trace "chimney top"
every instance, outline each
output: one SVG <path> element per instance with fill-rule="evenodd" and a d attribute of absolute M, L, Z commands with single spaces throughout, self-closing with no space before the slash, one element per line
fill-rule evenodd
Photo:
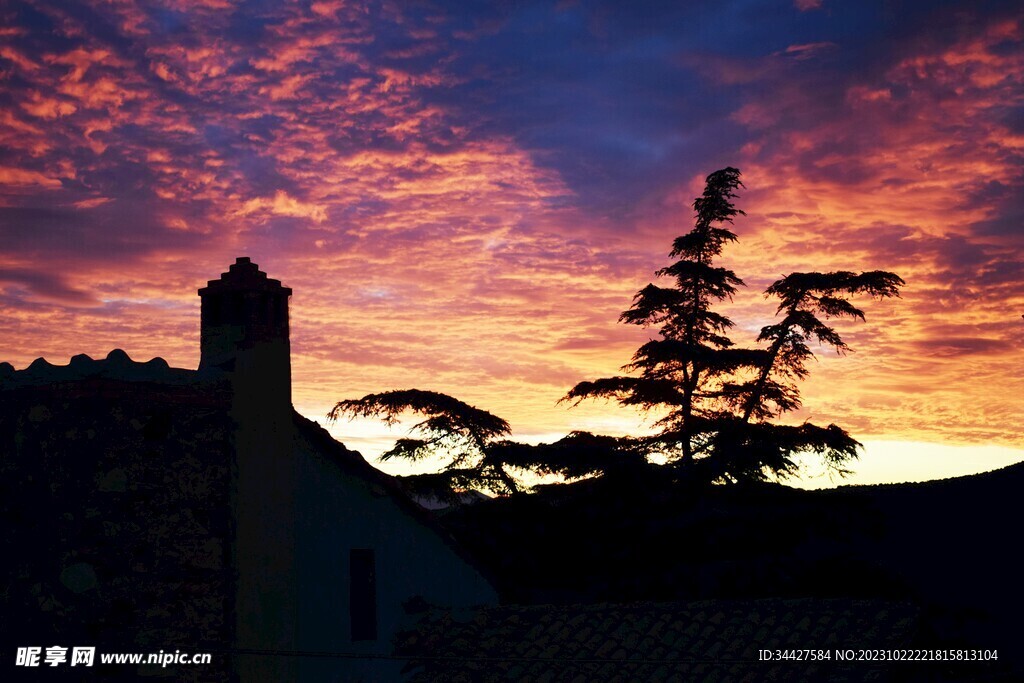
<path fill-rule="evenodd" d="M 230 266 L 227 272 L 223 273 L 220 279 L 208 281 L 207 287 L 201 288 L 198 292 L 200 296 L 217 291 L 280 291 L 289 297 L 292 293 L 292 289 L 282 286 L 280 280 L 268 278 L 267 274 L 259 269 L 258 265 L 252 262 L 250 257 L 237 257 L 235 263 Z"/>

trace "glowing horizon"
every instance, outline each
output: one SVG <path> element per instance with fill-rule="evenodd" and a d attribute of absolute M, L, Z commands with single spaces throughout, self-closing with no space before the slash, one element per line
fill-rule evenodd
<path fill-rule="evenodd" d="M 941 445 L 969 446 L 999 464 L 1024 453 L 1019 417 L 1024 385 L 1024 225 L 1023 28 L 1013 2 L 962 2 L 931 8 L 799 2 L 625 6 L 612 2 L 470 7 L 446 1 L 406 8 L 388 2 L 176 0 L 101 3 L 18 0 L 4 9 L 0 62 L 0 314 L 0 359 L 23 368 L 38 356 L 60 365 L 79 352 L 101 358 L 115 346 L 142 360 L 159 355 L 180 368 L 198 365 L 199 288 L 244 254 L 295 291 L 291 304 L 294 400 L 299 411 L 320 421 L 336 400 L 412 386 L 449 393 L 511 421 L 514 437 L 530 441 L 581 429 L 620 434 L 643 426 L 633 412 L 597 402 L 570 409 L 555 403 L 577 381 L 615 374 L 651 332 L 615 322 L 635 294 L 665 264 L 672 239 L 692 226 L 690 204 L 709 172 L 731 164 L 744 172 L 737 243 L 721 259 L 750 285 L 729 308 L 736 344 L 749 345 L 775 312 L 762 290 L 785 272 L 816 270 L 891 270 L 908 281 L 901 300 L 865 304 L 867 322 L 837 326 L 855 352 L 842 359 L 824 348 L 802 388 L 805 407 L 795 418 L 842 425 L 861 442 L 937 443 L 936 460 L 894 455 L 893 478 L 954 471 Z M 357 444 L 377 431 L 349 431 L 341 423 L 332 432 Z"/>

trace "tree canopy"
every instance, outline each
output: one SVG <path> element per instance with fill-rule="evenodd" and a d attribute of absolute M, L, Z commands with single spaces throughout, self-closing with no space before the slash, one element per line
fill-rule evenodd
<path fill-rule="evenodd" d="M 587 398 L 606 398 L 661 414 L 654 424 L 658 433 L 639 441 L 647 455 L 659 454 L 680 470 L 706 480 L 733 481 L 796 473 L 795 453 L 818 453 L 833 470 L 845 474 L 845 464 L 857 456 L 858 443 L 838 425 L 783 425 L 770 422 L 802 406 L 796 382 L 807 376 L 806 362 L 814 356 L 808 343 L 814 340 L 843 352 L 848 348 L 837 332 L 824 321 L 836 318 L 864 319 L 864 313 L 849 301 L 855 295 L 879 298 L 898 296 L 903 281 L 895 274 L 882 271 L 863 272 L 793 273 L 770 285 L 765 296 L 778 298 L 781 321 L 763 328 L 757 340 L 769 348 L 737 348 L 729 336 L 734 321 L 712 309 L 714 305 L 730 299 L 744 283 L 733 271 L 715 264 L 727 244 L 738 241 L 730 226 L 736 216 L 746 215 L 732 203 L 742 185 L 739 171 L 731 166 L 708 175 L 703 195 L 694 201 L 694 229 L 674 240 L 669 257 L 678 259 L 655 274 L 672 280 L 670 286 L 647 285 L 634 296 L 632 307 L 620 316 L 620 322 L 656 328 L 660 337 L 644 343 L 622 369 L 633 374 L 580 382 L 561 400 L 576 403 Z"/>
<path fill-rule="evenodd" d="M 400 459 L 419 461 L 431 456 L 439 456 L 445 463 L 439 471 L 402 477 L 406 484 L 414 493 L 457 504 L 463 492 L 478 490 L 500 495 L 518 494 L 532 488 L 521 480 L 528 472 L 540 476 L 555 475 L 564 480 L 571 480 L 611 471 L 645 467 L 646 461 L 630 440 L 597 435 L 576 431 L 553 443 L 534 445 L 509 440 L 510 426 L 505 420 L 441 392 L 409 389 L 371 394 L 337 403 L 327 415 L 331 421 L 343 416 L 377 418 L 388 424 L 396 424 L 404 413 L 425 416 L 409 430 L 415 437 L 398 439 L 393 447 L 380 456 L 381 461 Z"/>
<path fill-rule="evenodd" d="M 366 395 L 361 398 L 339 401 L 327 415 L 332 421 L 342 416 L 379 418 L 388 424 L 395 424 L 403 413 L 425 416 L 409 430 L 419 437 L 398 439 L 393 448 L 382 454 L 380 460 L 386 461 L 396 458 L 418 461 L 433 455 L 441 455 L 449 460 L 440 473 L 408 477 L 410 484 L 421 493 L 448 498 L 455 492 L 478 489 L 500 494 L 515 493 L 521 489 L 502 460 L 495 455 L 492 445 L 501 437 L 510 434 L 509 424 L 501 418 L 442 393 L 415 389 L 406 389 Z"/>

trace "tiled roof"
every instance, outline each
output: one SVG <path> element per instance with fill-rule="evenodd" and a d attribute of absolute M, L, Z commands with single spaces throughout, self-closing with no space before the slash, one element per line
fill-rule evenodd
<path fill-rule="evenodd" d="M 436 611 L 423 616 L 417 628 L 402 635 L 396 651 L 412 658 L 406 669 L 409 681 L 550 681 L 582 683 L 624 681 L 787 681 L 792 680 L 887 681 L 886 667 L 834 661 L 813 662 L 758 662 L 759 649 L 908 648 L 916 629 L 916 609 L 905 604 L 866 600 L 769 599 L 749 601 L 548 606 L 506 606 L 482 609 L 462 616 Z"/>

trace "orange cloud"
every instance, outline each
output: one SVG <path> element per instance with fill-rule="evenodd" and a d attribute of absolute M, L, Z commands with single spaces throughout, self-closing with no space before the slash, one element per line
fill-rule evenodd
<path fill-rule="evenodd" d="M 0 57 L 13 63 L 25 71 L 36 71 L 40 66 L 35 62 L 17 50 L 9 46 L 0 46 Z"/>
<path fill-rule="evenodd" d="M 16 187 L 39 186 L 51 188 L 57 188 L 61 187 L 60 180 L 36 171 L 26 169 L 7 166 L 0 166 L 0 185 L 4 185 L 10 187 Z"/>
<path fill-rule="evenodd" d="M 304 218 L 308 218 L 317 223 L 321 223 L 327 219 L 326 210 L 321 206 L 299 200 L 290 196 L 285 191 L 279 191 L 271 198 L 260 197 L 251 199 L 243 203 L 239 213 L 244 216 L 255 214 L 266 214 Z"/>
<path fill-rule="evenodd" d="M 72 114 L 78 109 L 74 104 L 54 98 L 49 98 L 42 95 L 37 91 L 33 91 L 28 94 L 28 99 L 20 103 L 20 107 L 33 116 L 48 119 L 54 119 Z"/>

